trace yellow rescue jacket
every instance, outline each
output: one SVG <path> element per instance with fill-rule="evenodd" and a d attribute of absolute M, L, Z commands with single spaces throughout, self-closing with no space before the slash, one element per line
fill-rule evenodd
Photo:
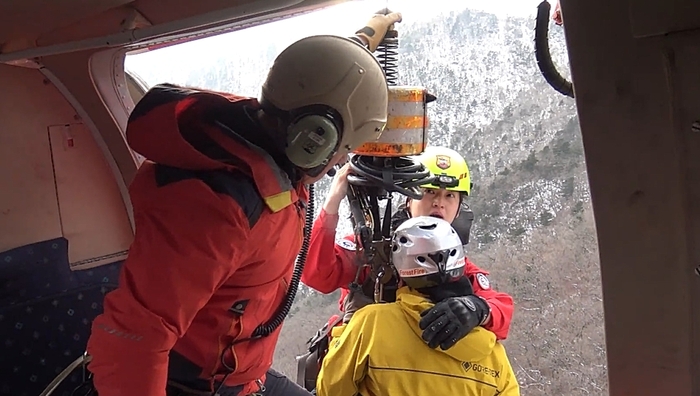
<path fill-rule="evenodd" d="M 428 299 L 406 287 L 398 289 L 396 303 L 374 304 L 359 309 L 348 324 L 334 329 L 328 353 L 324 359 L 317 381 L 317 396 L 424 396 L 447 395 L 480 396 L 520 396 L 520 390 L 503 345 L 497 341 L 494 334 L 480 327 L 476 328 L 453 347 L 445 351 L 440 348 L 430 349 L 421 337 L 422 331 L 419 326 L 420 313 L 433 305 Z"/>

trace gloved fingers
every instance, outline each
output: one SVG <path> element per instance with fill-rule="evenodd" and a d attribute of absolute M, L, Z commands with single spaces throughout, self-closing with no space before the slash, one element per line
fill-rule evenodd
<path fill-rule="evenodd" d="M 360 32 L 364 33 L 373 38 L 375 35 L 374 33 L 379 33 L 376 35 L 378 39 L 383 38 L 387 31 L 390 26 L 394 24 L 402 21 L 402 14 L 398 12 L 390 12 L 386 14 L 378 13 L 373 15 L 366 24 L 365 28 L 361 29 Z"/>
<path fill-rule="evenodd" d="M 447 350 L 455 345 L 458 340 L 454 337 L 440 343 L 440 348 L 443 350 Z"/>
<path fill-rule="evenodd" d="M 423 340 L 426 341 L 431 348 L 436 348 L 442 340 L 437 336 L 440 334 L 444 327 L 451 323 L 449 319 L 448 319 L 447 315 L 440 316 L 426 327 L 423 332 L 422 335 Z"/>
<path fill-rule="evenodd" d="M 376 15 L 387 15 L 393 13 L 389 8 L 383 8 L 373 13 Z"/>
<path fill-rule="evenodd" d="M 452 323 L 449 327 L 450 331 L 448 332 L 450 333 L 444 332 L 445 336 L 441 337 L 441 341 L 440 346 L 444 351 L 452 347 L 460 340 L 466 335 L 456 324 Z"/>
<path fill-rule="evenodd" d="M 401 13 L 392 12 L 386 15 L 378 14 L 373 15 L 364 27 L 356 32 L 357 36 L 364 37 L 367 42 L 368 48 L 373 53 L 384 38 L 389 28 L 395 23 L 403 21 Z"/>
<path fill-rule="evenodd" d="M 425 330 L 425 328 L 433 322 L 439 317 L 443 314 L 443 310 L 439 309 L 438 305 L 437 305 L 425 310 L 420 313 L 421 319 L 419 323 L 421 330 Z"/>
<path fill-rule="evenodd" d="M 459 331 L 459 326 L 453 322 L 448 322 L 444 327 L 429 340 L 428 344 L 430 348 L 435 348 L 439 345 L 445 350 L 454 344 L 448 342 L 453 338 L 455 333 Z"/>
<path fill-rule="evenodd" d="M 453 346 L 457 341 L 453 339 L 460 340 L 457 338 L 457 334 L 459 331 L 459 325 L 453 322 L 449 322 L 435 338 L 435 343 L 440 345 L 443 350 L 446 350 Z"/>
<path fill-rule="evenodd" d="M 382 17 L 386 18 L 386 22 L 383 22 L 386 24 L 387 28 L 395 23 L 400 23 L 402 20 L 402 14 L 397 12 L 392 12 L 387 14 L 382 16 Z"/>

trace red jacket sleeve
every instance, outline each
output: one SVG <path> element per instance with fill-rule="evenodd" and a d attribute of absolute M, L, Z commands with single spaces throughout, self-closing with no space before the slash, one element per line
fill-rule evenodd
<path fill-rule="evenodd" d="M 499 340 L 505 340 L 508 335 L 513 314 L 514 306 L 512 297 L 508 294 L 503 292 L 499 292 L 493 289 L 488 278 L 488 271 L 481 269 L 474 264 L 470 260 L 466 259 L 465 275 L 468 276 L 471 281 L 473 288 L 475 294 L 483 298 L 489 305 L 491 309 L 491 319 L 483 327 L 493 332 Z"/>
<path fill-rule="evenodd" d="M 244 259 L 243 247 L 249 243 L 249 226 L 244 213 L 234 202 L 222 204 L 221 198 L 200 182 L 192 180 L 150 190 L 151 197 L 140 209 L 135 201 L 136 234 L 121 274 L 119 287 L 105 296 L 104 313 L 95 319 L 86 351 L 93 357 L 88 369 L 94 374 L 94 384 L 100 396 L 165 396 L 169 352 L 176 342 L 187 330 L 198 311 L 204 306 L 216 290 L 233 274 Z"/>
<path fill-rule="evenodd" d="M 354 238 L 350 237 L 343 239 L 345 248 L 338 245 L 335 240 L 338 215 L 329 215 L 322 209 L 313 225 L 307 257 L 301 280 L 306 285 L 322 293 L 327 294 L 347 285 L 354 280 L 358 268 L 354 263 Z"/>

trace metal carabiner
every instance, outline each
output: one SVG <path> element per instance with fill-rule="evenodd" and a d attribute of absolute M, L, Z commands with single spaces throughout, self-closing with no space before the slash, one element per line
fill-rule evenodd
<path fill-rule="evenodd" d="M 374 292 L 374 299 L 375 303 L 379 303 L 382 302 L 383 284 L 381 281 L 384 276 L 385 272 L 383 267 L 378 273 L 375 279 Z"/>
<path fill-rule="evenodd" d="M 259 379 L 256 379 L 255 381 L 259 388 L 259 390 L 250 394 L 249 396 L 263 396 L 264 392 L 266 391 L 266 387 L 265 387 L 263 382 Z"/>

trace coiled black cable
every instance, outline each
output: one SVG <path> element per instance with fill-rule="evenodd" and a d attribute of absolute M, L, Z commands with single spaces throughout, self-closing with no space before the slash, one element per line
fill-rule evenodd
<path fill-rule="evenodd" d="M 538 66 L 546 81 L 557 91 L 568 97 L 574 98 L 574 89 L 573 84 L 565 79 L 557 70 L 552 60 L 548 42 L 548 32 L 550 11 L 551 7 L 547 0 L 543 0 L 538 6 L 538 10 L 536 18 L 534 46 L 535 44 L 535 54 Z"/>
<path fill-rule="evenodd" d="M 389 192 L 396 192 L 417 200 L 422 199 L 423 194 L 419 186 L 430 183 L 434 177 L 426 167 L 417 159 L 408 157 L 379 157 L 355 155 L 350 160 L 350 167 L 354 173 L 348 175 L 348 184 L 364 187 L 380 187 Z"/>
<path fill-rule="evenodd" d="M 306 261 L 310 244 L 311 229 L 314 221 L 315 197 L 315 188 L 313 183 L 309 187 L 309 201 L 307 205 L 303 233 L 303 240 L 301 249 L 296 261 L 294 271 L 290 282 L 288 291 L 283 301 L 278 308 L 275 315 L 271 319 L 257 327 L 252 334 L 253 339 L 267 336 L 277 329 L 283 322 L 290 310 L 295 298 Z"/>

